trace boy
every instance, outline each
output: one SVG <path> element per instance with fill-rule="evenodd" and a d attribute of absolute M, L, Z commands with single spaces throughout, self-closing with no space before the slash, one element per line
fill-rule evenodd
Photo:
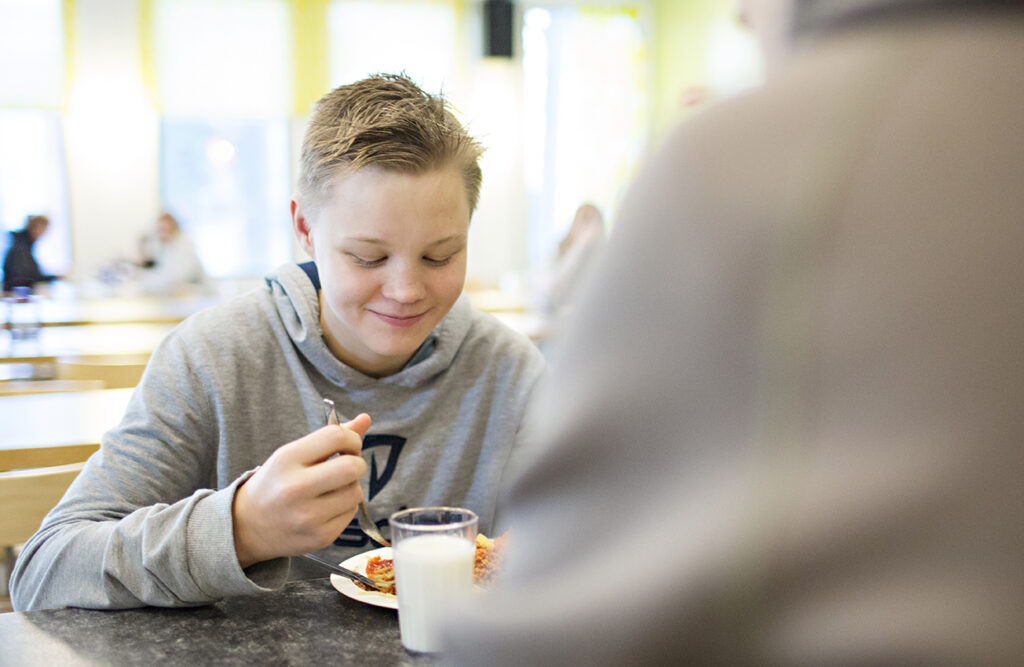
<path fill-rule="evenodd" d="M 104 608 L 195 605 L 281 586 L 289 579 L 324 575 L 287 558 L 314 550 L 336 562 L 373 546 L 352 520 L 363 493 L 358 480 L 370 468 L 366 500 L 379 526 L 397 509 L 422 505 L 459 505 L 478 512 L 481 532 L 492 532 L 500 479 L 517 439 L 528 398 L 544 367 L 537 348 L 487 315 L 472 311 L 463 295 L 468 226 L 480 190 L 479 148 L 439 98 L 426 94 L 405 77 L 380 75 L 334 90 L 318 102 L 304 139 L 298 192 L 291 204 L 294 232 L 315 263 L 284 266 L 268 276 L 264 287 L 191 317 L 171 333 L 155 352 L 120 425 L 104 436 L 101 448 L 21 554 L 10 582 L 16 610 L 64 605 Z M 324 397 L 333 399 L 344 426 L 325 426 Z"/>

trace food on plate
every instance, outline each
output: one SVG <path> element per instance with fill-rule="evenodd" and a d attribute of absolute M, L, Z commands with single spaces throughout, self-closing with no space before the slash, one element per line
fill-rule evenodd
<path fill-rule="evenodd" d="M 490 583 L 496 573 L 500 568 L 501 560 L 504 554 L 504 547 L 507 537 L 507 533 L 500 537 L 492 539 L 482 534 L 477 534 L 474 569 L 474 582 L 480 586 L 485 586 Z M 395 595 L 395 576 L 392 558 L 382 558 L 378 553 L 367 560 L 365 571 L 366 576 L 374 581 L 380 587 L 380 592 Z M 358 582 L 353 583 L 365 590 L 373 590 Z"/>
<path fill-rule="evenodd" d="M 476 547 L 474 569 L 474 581 L 477 585 L 484 586 L 490 583 L 492 579 L 499 569 L 504 552 L 504 544 L 507 538 L 507 533 L 500 537 L 492 539 L 478 533 L 476 540 Z"/>
<path fill-rule="evenodd" d="M 374 581 L 378 586 L 381 592 L 393 595 L 395 594 L 393 559 L 383 559 L 379 554 L 372 557 L 367 561 L 366 568 L 366 576 Z M 359 582 L 354 582 L 359 586 L 367 590 L 373 590 Z"/>

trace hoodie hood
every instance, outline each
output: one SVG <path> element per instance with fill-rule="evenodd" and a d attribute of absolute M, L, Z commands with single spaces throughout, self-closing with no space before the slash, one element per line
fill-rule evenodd
<path fill-rule="evenodd" d="M 301 354 L 333 383 L 354 388 L 386 384 L 410 387 L 417 386 L 449 368 L 471 325 L 471 308 L 467 297 L 464 293 L 417 350 L 403 369 L 392 375 L 381 378 L 374 378 L 352 368 L 338 360 L 327 346 L 321 325 L 317 274 L 312 262 L 304 265 L 286 264 L 264 278 L 271 291 L 276 312 L 289 337 Z"/>

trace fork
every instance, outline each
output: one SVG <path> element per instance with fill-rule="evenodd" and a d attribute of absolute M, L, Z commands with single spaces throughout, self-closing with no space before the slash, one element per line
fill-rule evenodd
<path fill-rule="evenodd" d="M 382 536 L 376 525 L 371 519 L 366 506 L 365 501 L 360 501 L 358 508 L 358 524 L 361 530 L 370 538 L 384 546 L 391 546 L 391 542 Z M 334 402 L 330 399 L 324 397 L 323 402 L 328 407 L 327 425 L 338 425 L 339 421 L 334 406 Z"/>

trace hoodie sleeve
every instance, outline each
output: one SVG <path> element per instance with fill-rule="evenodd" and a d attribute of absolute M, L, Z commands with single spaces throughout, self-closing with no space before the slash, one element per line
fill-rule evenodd
<path fill-rule="evenodd" d="M 216 422 L 211 400 L 198 379 L 179 326 L 156 350 L 120 424 L 103 436 L 101 450 L 91 458 L 56 508 L 47 516 L 38 532 L 24 546 L 11 577 L 12 604 L 19 610 L 69 606 L 112 609 L 145 606 L 192 606 L 210 603 L 229 596 L 255 593 L 282 586 L 288 575 L 287 559 L 276 559 L 242 570 L 235 555 L 231 507 L 236 489 L 252 472 L 247 472 L 222 489 L 211 489 L 217 454 Z"/>

